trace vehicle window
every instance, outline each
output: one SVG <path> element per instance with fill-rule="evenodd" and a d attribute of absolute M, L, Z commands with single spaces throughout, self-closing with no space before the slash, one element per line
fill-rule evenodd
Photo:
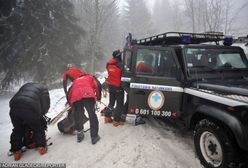
<path fill-rule="evenodd" d="M 161 63 L 159 64 L 162 64 L 158 67 L 161 67 L 160 70 L 163 75 L 163 76 L 170 77 L 176 77 L 176 73 L 177 69 L 176 68 L 176 64 L 172 54 L 170 51 L 164 51 L 164 52 L 161 59 Z"/>
<path fill-rule="evenodd" d="M 242 60 L 242 59 L 240 55 L 241 54 L 235 53 L 229 54 L 228 52 L 227 54 L 221 53 L 223 54 L 219 54 L 217 58 L 217 66 L 228 66 L 226 65 L 231 64 L 229 65 L 235 68 L 246 68 L 246 66 Z"/>
<path fill-rule="evenodd" d="M 151 50 L 145 50 L 142 49 L 138 50 L 137 54 L 136 71 L 138 73 L 142 73 L 153 74 L 155 71 L 155 62 L 156 56 L 160 53 L 156 53 Z"/>
<path fill-rule="evenodd" d="M 131 51 L 127 51 L 129 50 L 125 51 L 124 64 L 124 71 L 126 72 L 130 72 L 131 70 Z"/>
<path fill-rule="evenodd" d="M 170 51 L 162 50 L 141 49 L 140 49 L 138 49 L 137 52 L 136 71 L 137 74 L 140 74 L 160 76 L 174 77 L 176 76 L 175 71 L 176 73 L 176 65 L 172 55 Z"/>
<path fill-rule="evenodd" d="M 241 53 L 228 49 L 211 49 L 187 48 L 185 54 L 186 56 L 187 68 L 191 69 L 192 68 L 211 69 L 211 70 L 220 69 L 241 68 L 239 69 L 247 68 L 247 64 L 246 63 L 242 58 Z"/>

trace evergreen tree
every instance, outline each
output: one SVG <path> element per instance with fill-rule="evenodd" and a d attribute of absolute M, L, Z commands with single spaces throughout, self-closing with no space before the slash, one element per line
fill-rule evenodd
<path fill-rule="evenodd" d="M 172 7 L 170 1 L 168 0 L 156 0 L 154 5 L 152 18 L 153 18 L 154 25 L 156 25 L 156 32 L 158 33 L 162 33 L 170 31 L 174 31 L 173 24 L 173 16 L 175 13 L 175 11 L 172 11 Z"/>
<path fill-rule="evenodd" d="M 87 71 L 93 73 L 100 70 L 105 69 L 106 62 L 103 55 L 109 54 L 110 50 L 112 50 L 119 44 L 116 39 L 120 38 L 119 34 L 118 13 L 117 0 L 73 0 L 72 2 L 75 4 L 77 16 L 79 17 L 80 21 L 80 25 L 83 26 L 87 35 L 83 40 L 81 44 L 83 52 L 88 59 L 84 61 L 89 65 Z"/>
<path fill-rule="evenodd" d="M 104 26 L 102 26 L 102 28 L 99 41 L 102 48 L 103 56 L 105 56 L 105 59 L 101 60 L 97 61 L 99 66 L 101 66 L 104 70 L 106 67 L 106 60 L 110 58 L 113 51 L 121 47 L 123 47 L 123 40 L 121 36 L 120 35 L 120 22 L 119 11 L 118 5 L 116 0 L 111 3 L 113 4 L 108 3 L 104 5 L 105 11 L 105 18 L 107 18 L 103 20 L 104 24 Z M 109 0 L 104 0 L 105 2 L 108 1 L 109 3 Z"/>
<path fill-rule="evenodd" d="M 153 26 L 151 19 L 151 15 L 146 5 L 144 0 L 129 0 L 128 2 L 127 0 L 127 5 L 124 12 L 126 13 L 124 15 L 125 19 L 123 28 L 124 27 L 125 27 L 126 33 L 131 32 L 134 36 L 136 38 L 141 38 L 146 37 L 153 34 L 152 32 L 154 31 Z"/>
<path fill-rule="evenodd" d="M 12 10 L 12 7 L 13 9 L 16 5 L 16 0 L 6 0 L 8 1 L 4 0 L 0 0 L 0 18 L 3 17 L 8 17 L 10 14 Z"/>
<path fill-rule="evenodd" d="M 55 79 L 62 76 L 62 73 L 65 69 L 67 63 L 81 63 L 81 56 L 76 47 L 80 40 L 80 36 L 85 32 L 77 25 L 77 21 L 75 17 L 73 5 L 67 0 L 44 0 L 40 1 L 32 0 L 18 0 L 15 8 L 11 12 L 9 16 L 5 18 L 1 18 L 0 27 L 1 31 L 0 38 L 1 42 L 0 47 L 0 60 L 3 64 L 1 70 L 5 72 L 5 76 L 1 83 L 2 88 L 8 87 L 10 83 L 16 80 L 24 79 L 35 80 L 41 82 L 51 82 Z"/>

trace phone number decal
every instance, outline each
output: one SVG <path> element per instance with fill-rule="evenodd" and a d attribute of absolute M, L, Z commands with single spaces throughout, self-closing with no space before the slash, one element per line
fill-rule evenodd
<path fill-rule="evenodd" d="M 148 115 L 157 116 L 168 117 L 175 116 L 172 114 L 176 112 L 171 113 L 173 112 L 170 111 L 166 111 L 162 110 L 163 111 L 157 110 L 142 109 L 135 109 L 135 113 L 137 114 L 144 115 Z"/>

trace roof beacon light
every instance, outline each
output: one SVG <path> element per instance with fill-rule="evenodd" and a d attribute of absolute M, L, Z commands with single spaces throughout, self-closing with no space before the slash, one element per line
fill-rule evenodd
<path fill-rule="evenodd" d="M 181 38 L 182 43 L 185 44 L 190 44 L 191 39 L 190 36 L 191 35 L 182 35 Z"/>
<path fill-rule="evenodd" d="M 233 43 L 233 39 L 231 35 L 227 36 L 225 36 L 224 39 L 224 43 L 222 43 L 226 46 L 231 46 Z"/>

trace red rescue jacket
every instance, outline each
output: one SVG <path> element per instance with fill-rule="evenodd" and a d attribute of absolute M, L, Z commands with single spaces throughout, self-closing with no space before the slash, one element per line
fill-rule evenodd
<path fill-rule="evenodd" d="M 114 86 L 118 87 L 121 86 L 121 78 L 122 68 L 117 65 L 119 63 L 116 61 L 117 60 L 113 58 L 109 60 L 107 64 L 108 78 L 108 84 Z"/>
<path fill-rule="evenodd" d="M 140 72 L 151 73 L 153 72 L 153 67 L 150 65 L 142 62 L 140 63 L 136 66 L 136 72 Z"/>
<path fill-rule="evenodd" d="M 87 74 L 74 80 L 72 85 L 68 92 L 68 96 L 69 104 L 71 105 L 77 101 L 78 101 L 85 98 L 93 98 L 95 99 L 99 97 L 99 95 L 98 86 L 96 81 L 93 76 Z"/>

